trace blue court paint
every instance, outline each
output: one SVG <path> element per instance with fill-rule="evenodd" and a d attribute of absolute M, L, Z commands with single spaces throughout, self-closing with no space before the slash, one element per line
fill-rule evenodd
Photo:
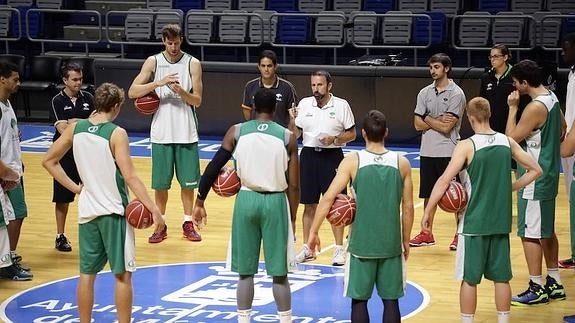
<path fill-rule="evenodd" d="M 571 315 L 569 316 L 565 316 L 564 318 L 564 322 L 567 323 L 575 323 L 575 315 Z"/>
<path fill-rule="evenodd" d="M 22 124 L 18 126 L 22 132 L 22 136 L 21 147 L 23 152 L 44 152 L 51 146 L 54 129 L 52 126 L 38 125 L 30 125 Z M 131 155 L 135 157 L 149 157 L 151 145 L 148 134 L 130 134 L 129 136 Z M 198 145 L 200 158 L 208 160 L 212 158 L 215 153 L 220 147 L 220 140 L 203 140 L 201 137 Z M 419 168 L 419 149 L 415 148 L 395 147 L 390 147 L 390 149 L 400 152 L 408 159 L 414 168 Z M 344 153 L 364 148 L 363 146 L 348 146 L 344 148 Z"/>
<path fill-rule="evenodd" d="M 202 263 L 173 264 L 138 268 L 133 276 L 134 298 L 133 322 L 151 323 L 158 322 L 198 323 L 205 322 L 236 322 L 236 298 L 237 274 L 226 270 L 224 262 Z M 343 296 L 344 271 L 341 267 L 307 264 L 300 264 L 297 272 L 289 275 L 292 297 L 293 322 L 305 323 L 320 322 L 350 322 L 350 300 Z M 6 322 L 67 323 L 77 322 L 77 305 L 75 293 L 78 276 L 37 286 L 19 293 L 0 304 L 0 318 Z M 254 278 L 255 288 L 252 322 L 277 322 L 276 310 L 271 288 L 271 278 L 265 274 L 265 265 L 260 262 L 259 271 Z M 113 273 L 103 271 L 96 280 L 93 318 L 95 322 L 114 322 L 115 318 L 113 289 L 114 283 Z M 429 295 L 425 290 L 416 284 L 408 282 L 405 296 L 399 300 L 403 320 L 414 315 L 425 308 L 429 302 Z M 381 299 L 374 293 L 368 304 L 371 320 L 375 322 L 381 321 L 382 307 Z"/>

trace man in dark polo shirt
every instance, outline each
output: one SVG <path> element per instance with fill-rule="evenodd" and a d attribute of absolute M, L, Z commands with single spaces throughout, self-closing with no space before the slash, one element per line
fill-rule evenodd
<path fill-rule="evenodd" d="M 245 120 L 249 120 L 253 118 L 253 96 L 262 88 L 268 88 L 276 95 L 276 107 L 274 115 L 274 121 L 287 128 L 290 120 L 288 111 L 294 103 L 297 104 L 297 95 L 295 89 L 292 84 L 288 81 L 279 77 L 276 73 L 278 67 L 276 54 L 270 50 L 263 50 L 259 56 L 258 67 L 261 76 L 247 82 L 245 86 L 242 105 L 242 112 Z"/>
<path fill-rule="evenodd" d="M 51 120 L 54 124 L 55 129 L 53 141 L 57 140 L 68 125 L 75 123 L 79 119 L 83 119 L 88 118 L 94 109 L 93 102 L 93 94 L 81 90 L 83 79 L 82 67 L 74 63 L 66 63 L 62 68 L 62 78 L 65 88 L 53 97 L 50 115 Z M 53 201 L 55 204 L 55 210 L 57 229 L 57 234 L 55 242 L 55 247 L 58 251 L 69 252 L 72 248 L 68 240 L 64 234 L 66 218 L 68 213 L 69 203 L 74 201 L 75 194 L 67 189 L 55 180 L 53 181 Z M 81 183 L 74 159 L 72 150 L 71 148 L 60 161 L 62 167 L 69 177 L 77 183 Z"/>

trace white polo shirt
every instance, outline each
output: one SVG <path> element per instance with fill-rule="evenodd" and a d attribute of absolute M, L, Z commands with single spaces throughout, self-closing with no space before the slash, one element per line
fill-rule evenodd
<path fill-rule="evenodd" d="M 295 125 L 303 131 L 303 146 L 308 147 L 335 148 L 339 148 L 343 145 L 332 145 L 326 146 L 320 143 L 319 139 L 329 136 L 336 136 L 341 134 L 346 130 L 355 126 L 354 116 L 350 106 L 347 101 L 330 94 L 331 97 L 328 103 L 323 107 L 318 107 L 316 99 L 313 96 L 304 98 L 299 102 L 297 116 L 295 120 Z"/>

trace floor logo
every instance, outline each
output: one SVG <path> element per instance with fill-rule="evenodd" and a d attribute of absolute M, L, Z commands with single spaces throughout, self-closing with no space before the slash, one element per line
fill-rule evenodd
<path fill-rule="evenodd" d="M 236 296 L 237 274 L 225 270 L 223 262 L 206 263 L 179 264 L 145 267 L 140 268 L 133 274 L 134 296 L 133 323 L 144 322 L 148 323 L 161 322 L 195 323 L 210 322 L 236 322 Z M 341 267 L 306 264 L 301 264 L 298 271 L 289 275 L 292 294 L 293 322 L 303 323 L 324 322 L 349 322 L 350 300 L 342 296 L 344 273 Z M 22 292 L 4 301 L 0 306 L 0 318 L 8 322 L 61 323 L 77 322 L 77 306 L 75 293 L 78 277 L 48 283 Z M 276 309 L 271 289 L 272 279 L 265 274 L 265 265 L 261 262 L 258 274 L 254 277 L 255 287 L 255 298 L 253 303 L 252 322 L 272 322 L 277 320 Z M 115 322 L 115 312 L 113 288 L 114 284 L 114 276 L 109 271 L 99 275 L 95 287 L 95 302 L 93 316 L 95 322 Z M 403 318 L 412 316 L 427 306 L 429 299 L 427 292 L 416 284 L 408 283 L 405 296 L 400 300 L 400 307 Z M 369 303 L 369 308 L 372 321 L 381 321 L 382 302 L 375 293 Z"/>

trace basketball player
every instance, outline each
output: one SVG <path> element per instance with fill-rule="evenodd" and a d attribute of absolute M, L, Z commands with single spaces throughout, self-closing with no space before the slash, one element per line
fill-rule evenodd
<path fill-rule="evenodd" d="M 416 130 L 421 132 L 420 184 L 419 197 L 423 199 L 426 206 L 434 184 L 446 168 L 459 137 L 459 132 L 464 111 L 466 100 L 464 92 L 453 80 L 449 79 L 449 75 L 452 69 L 452 63 L 450 57 L 443 53 L 433 54 L 428 61 L 430 74 L 434 82 L 420 90 L 417 97 L 417 103 L 414 113 L 414 125 Z M 433 234 L 433 221 L 436 209 L 434 209 L 429 220 L 428 231 L 424 230 L 422 224 L 420 232 L 410 242 L 411 246 L 416 247 L 434 245 L 435 241 Z M 457 250 L 458 237 L 456 233 L 449 246 L 450 250 Z M 458 223 L 458 217 L 455 213 L 455 222 Z"/>
<path fill-rule="evenodd" d="M 366 143 L 366 148 L 356 153 L 349 153 L 339 165 L 336 175 L 328 189 L 321 199 L 314 217 L 307 244 L 314 253 L 317 246 L 320 251 L 319 229 L 337 195 L 351 182 L 356 195 L 357 213 L 349 235 L 349 240 L 346 278 L 344 290 L 346 296 L 352 298 L 351 313 L 351 322 L 370 322 L 367 304 L 375 285 L 384 305 L 383 323 L 401 322 L 398 299 L 404 295 L 405 282 L 404 273 L 405 268 L 404 263 L 409 254 L 409 235 L 412 229 L 414 212 L 413 199 L 413 188 L 409 161 L 403 156 L 386 148 L 384 142 L 388 132 L 386 119 L 383 113 L 373 109 L 364 118 L 362 135 Z"/>
<path fill-rule="evenodd" d="M 566 128 L 565 122 L 557 96 L 542 85 L 539 66 L 534 61 L 524 60 L 512 67 L 511 74 L 516 91 L 512 92 L 508 98 L 509 112 L 506 129 L 506 134 L 521 144 L 522 148 L 535 158 L 543 170 L 543 175 L 518 193 L 518 219 L 517 223 L 518 235 L 521 239 L 530 277 L 528 288 L 523 292 L 513 297 L 512 304 L 520 306 L 548 303 L 550 299 L 566 299 L 565 290 L 561 282 L 558 266 L 558 241 L 555 232 L 555 205 L 558 189 L 560 158 L 560 139 Z M 520 94 L 528 94 L 532 99 L 523 112 L 520 119 L 516 122 Z M 544 255 L 547 268 L 547 276 L 544 283 L 542 277 L 542 259 Z M 518 167 L 518 177 L 524 173 L 525 169 Z"/>
<path fill-rule="evenodd" d="M 232 126 L 227 132 L 222 142 L 222 146 L 208 165 L 200 181 L 193 216 L 197 223 L 205 223 L 207 215 L 204 206 L 204 202 L 212 184 L 218 175 L 219 171 L 233 155 L 242 186 L 235 200 L 232 223 L 231 270 L 239 274 L 237 293 L 238 323 L 250 322 L 251 309 L 254 296 L 254 275 L 258 270 L 260 247 L 263 241 L 266 268 L 268 275 L 273 277 L 273 293 L 281 323 L 291 323 L 291 292 L 287 276 L 288 270 L 288 259 L 292 259 L 293 243 L 293 235 L 290 216 L 295 216 L 299 195 L 298 153 L 295 136 L 287 129 L 272 121 L 276 103 L 275 93 L 267 89 L 262 89 L 253 96 L 256 115 L 254 120 Z"/>
<path fill-rule="evenodd" d="M 80 322 L 91 323 L 94 300 L 94 285 L 97 273 L 101 271 L 109 260 L 110 269 L 115 274 L 115 294 L 117 317 L 119 323 L 130 323 L 133 300 L 132 273 L 136 268 L 134 230 L 127 222 L 123 215 L 128 201 L 128 187 L 152 214 L 155 225 L 155 232 L 161 232 L 164 228 L 164 222 L 159 209 L 148 195 L 145 187 L 137 175 L 131 160 L 127 132 L 113 123 L 119 113 L 124 100 L 124 91 L 112 83 L 104 83 L 96 89 L 94 101 L 95 111 L 88 119 L 84 119 L 68 126 L 57 141 L 53 143 L 44 158 L 43 165 L 54 178 L 69 190 L 79 195 L 78 209 L 80 274 L 77 295 Z M 72 147 L 82 185 L 77 183 L 67 175 L 59 163 L 66 153 Z"/>
<path fill-rule="evenodd" d="M 447 167 L 434 186 L 424 211 L 423 222 L 424 228 L 428 228 L 432 212 L 448 187 L 451 180 L 459 174 L 461 179 L 469 194 L 467 209 L 462 212 L 458 227 L 459 241 L 456 258 L 456 278 L 461 280 L 460 293 L 460 301 L 461 323 L 473 323 L 477 301 L 477 287 L 483 276 L 494 282 L 496 308 L 499 323 L 509 323 L 511 292 L 509 282 L 512 278 L 509 236 L 512 220 L 512 191 L 525 187 L 541 175 L 542 171 L 537 162 L 518 145 L 513 139 L 491 129 L 489 121 L 491 115 L 489 101 L 479 96 L 469 101 L 467 108 L 468 119 L 475 134 L 471 137 L 458 143 Z M 526 171 L 513 184 L 511 177 L 511 163 L 501 163 L 512 158 Z"/>
<path fill-rule="evenodd" d="M 67 63 L 62 66 L 62 78 L 65 88 L 52 98 L 52 108 L 50 112 L 50 117 L 56 131 L 54 132 L 53 141 L 57 140 L 68 125 L 74 123 L 79 119 L 84 119 L 89 117 L 93 110 L 93 95 L 86 91 L 81 90 L 83 81 L 83 71 L 80 65 L 73 63 Z M 55 249 L 62 252 L 70 252 L 72 249 L 71 245 L 64 233 L 66 220 L 70 202 L 74 201 L 75 194 L 71 192 L 54 179 L 53 184 L 53 201 L 55 204 L 55 211 L 57 231 L 55 242 Z M 79 177 L 73 157 L 73 153 L 71 149 L 66 154 L 60 163 L 65 171 L 75 182 L 79 183 Z"/>
<path fill-rule="evenodd" d="M 568 80 L 565 104 L 565 116 L 567 127 L 567 132 L 571 132 L 572 126 L 575 119 L 575 33 L 569 33 L 563 38 L 562 47 L 563 58 L 564 62 L 570 66 L 570 71 L 568 75 Z M 575 201 L 571 197 L 571 187 L 573 184 L 573 165 L 575 161 L 575 157 L 572 152 L 566 155 L 562 153 L 562 169 L 563 167 L 566 190 L 571 205 L 575 205 Z M 575 212 L 570 212 L 570 257 L 559 261 L 559 267 L 569 269 L 575 268 Z"/>
<path fill-rule="evenodd" d="M 181 188 L 181 198 L 184 212 L 182 228 L 184 237 L 191 241 L 201 241 L 201 236 L 194 227 L 191 216 L 194 199 L 194 190 L 197 186 L 200 176 L 198 148 L 198 133 L 196 109 L 201 105 L 203 89 L 202 80 L 202 69 L 199 60 L 192 56 L 181 51 L 181 46 L 183 39 L 180 25 L 168 24 L 162 28 L 162 39 L 166 50 L 156 55 L 148 57 L 144 63 L 140 72 L 133 81 L 128 93 L 129 97 L 134 99 L 155 91 L 160 99 L 160 105 L 152 120 L 150 138 L 152 145 L 152 187 L 155 191 L 155 201 L 165 217 L 169 190 L 171 186 L 174 170 Z M 149 243 L 158 243 L 167 238 L 167 226 L 165 231 L 149 237 Z"/>
<path fill-rule="evenodd" d="M 20 84 L 20 78 L 18 68 L 15 64 L 5 62 L 0 62 L 0 127 L 1 149 L 0 158 L 5 165 L 13 170 L 21 176 L 18 182 L 9 182 L 3 181 L 2 188 L 5 194 L 1 194 L 2 201 L 1 205 L 6 219 L 9 220 L 7 227 L 9 235 L 10 245 L 10 250 L 12 261 L 28 271 L 31 269 L 21 264 L 22 257 L 15 252 L 17 248 L 24 219 L 27 217 L 27 210 L 22 179 L 23 173 L 23 167 L 20 146 L 20 133 L 18 128 L 16 116 L 9 100 L 10 95 L 16 93 Z"/>

